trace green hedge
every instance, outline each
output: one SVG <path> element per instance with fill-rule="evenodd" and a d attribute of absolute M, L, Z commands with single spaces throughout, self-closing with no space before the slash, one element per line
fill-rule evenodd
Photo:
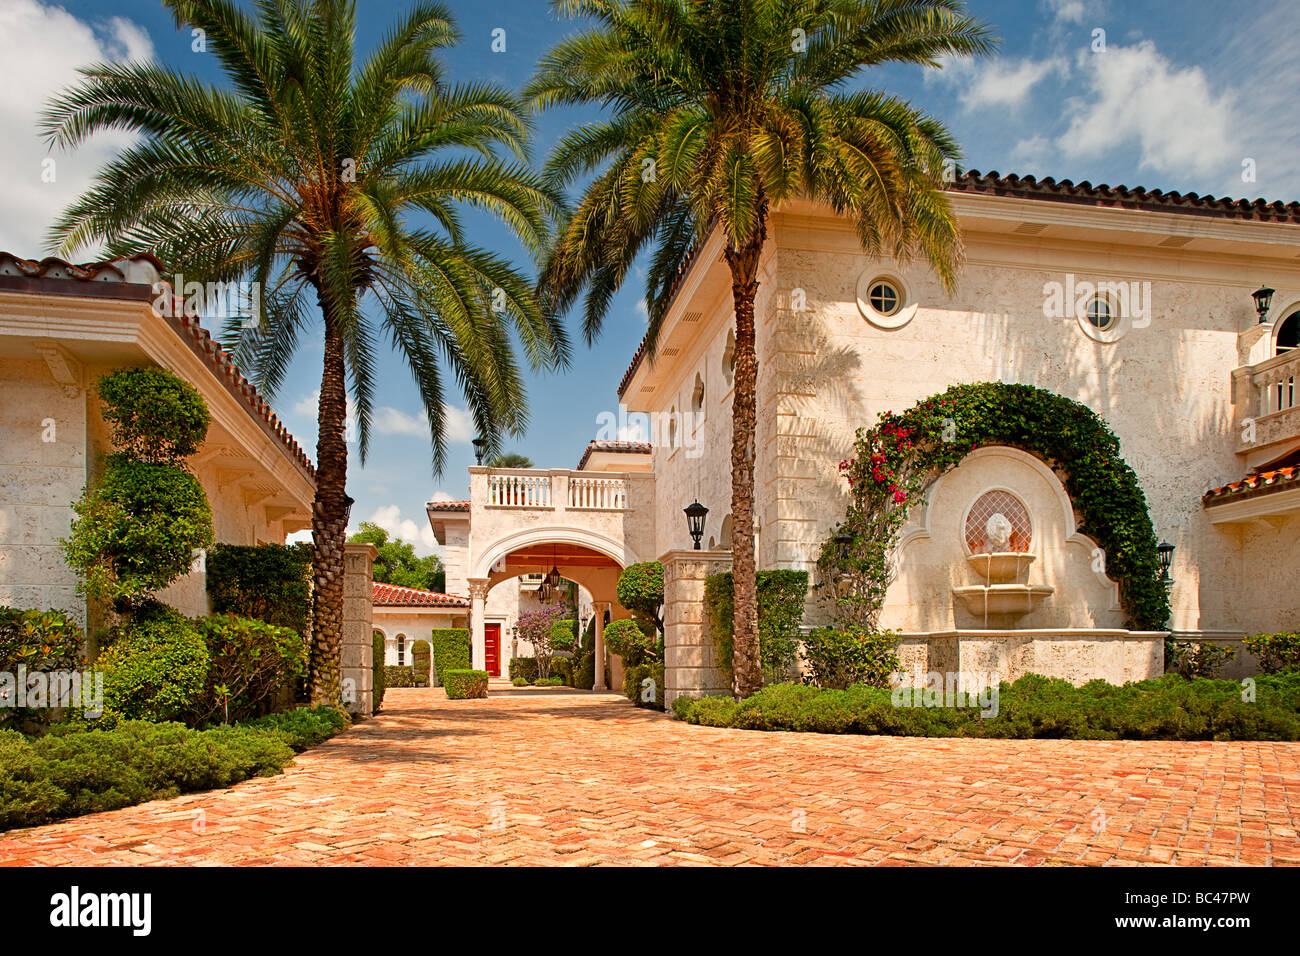
<path fill-rule="evenodd" d="M 423 640 L 415 640 L 412 645 L 411 651 L 412 657 L 412 666 L 415 672 L 418 686 L 427 686 L 431 676 L 431 645 L 429 641 Z"/>
<path fill-rule="evenodd" d="M 49 734 L 32 740 L 14 731 L 0 731 L 0 830 L 41 824 L 63 818 L 114 809 L 189 792 L 225 787 L 254 776 L 269 776 L 281 771 L 296 751 L 318 743 L 347 726 L 347 717 L 331 708 L 306 708 L 257 719 L 249 723 L 197 731 L 172 722 L 123 721 L 110 729 L 91 729 L 72 723 L 56 725 Z"/>
<path fill-rule="evenodd" d="M 1061 679 L 1029 675 L 999 688 L 996 716 L 981 717 L 979 707 L 895 707 L 892 690 L 855 685 L 845 690 L 824 690 L 797 684 L 775 684 L 740 702 L 727 697 L 679 698 L 674 702 L 674 715 L 691 723 L 743 729 L 938 737 L 1209 740 L 1300 740 L 1300 672 L 1255 678 L 1253 701 L 1244 685 L 1231 681 L 1183 678 L 1175 675 L 1119 686 L 1096 680 L 1077 688 Z"/>
<path fill-rule="evenodd" d="M 209 551 L 206 563 L 206 585 L 214 613 L 230 613 L 293 629 L 305 637 L 310 635 L 312 550 L 309 544 L 299 543 L 290 545 L 269 544 L 253 546 L 218 544 Z"/>
<path fill-rule="evenodd" d="M 797 655 L 799 631 L 808 590 L 809 572 L 781 569 L 757 571 L 756 580 L 760 657 L 765 679 L 770 680 L 779 677 L 794 664 Z M 718 653 L 719 666 L 729 675 L 732 669 L 734 649 L 733 635 L 734 595 L 733 575 L 731 571 L 707 577 L 705 589 L 705 605 Z"/>
<path fill-rule="evenodd" d="M 417 671 L 410 665 L 384 665 L 383 670 L 386 687 L 399 687 L 404 688 L 428 686 L 428 678 Z"/>
<path fill-rule="evenodd" d="M 508 667 L 508 675 L 512 680 L 521 679 L 527 683 L 532 683 L 538 676 L 538 666 L 536 658 L 530 657 L 515 657 L 510 660 Z"/>
<path fill-rule="evenodd" d="M 110 645 L 95 664 L 104 674 L 104 717 L 110 721 L 127 720 L 167 721 L 190 719 L 206 685 L 212 661 L 205 640 L 193 622 L 166 605 L 154 605 L 147 616 L 126 622 L 112 633 Z"/>
<path fill-rule="evenodd" d="M 623 680 L 623 692 L 636 706 L 663 710 L 665 701 L 664 692 L 664 666 L 662 662 L 630 666 L 625 670 Z M 654 694 L 651 700 L 644 699 L 645 689 L 642 684 L 647 678 L 654 682 Z"/>
<path fill-rule="evenodd" d="M 469 669 L 472 661 L 471 654 L 470 632 L 463 628 L 450 628 L 446 629 L 433 629 L 430 640 L 433 658 L 433 666 L 436 672 L 439 685 L 446 686 L 446 672 L 455 669 Z"/>
<path fill-rule="evenodd" d="M 238 721 L 285 708 L 293 703 L 294 688 L 305 679 L 308 655 L 308 642 L 294 629 L 231 614 L 218 614 L 192 621 L 207 646 L 210 663 L 203 693 L 195 700 L 191 720 L 197 724 Z"/>
<path fill-rule="evenodd" d="M 385 638 L 381 631 L 372 631 L 372 695 L 373 701 L 372 714 L 376 714 L 380 711 L 388 682 L 387 677 L 387 667 L 384 663 L 385 657 Z"/>
<path fill-rule="evenodd" d="M 465 669 L 446 671 L 445 686 L 448 699 L 486 698 L 488 685 L 489 675 L 486 671 Z"/>

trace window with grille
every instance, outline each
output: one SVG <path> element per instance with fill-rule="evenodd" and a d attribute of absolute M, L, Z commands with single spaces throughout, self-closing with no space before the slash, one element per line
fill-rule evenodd
<path fill-rule="evenodd" d="M 999 552 L 1029 552 L 1032 539 L 1032 527 L 1028 513 L 1022 502 L 1011 493 L 1001 490 L 994 490 L 981 495 L 969 510 L 965 524 L 965 542 L 971 553 L 976 554 Z M 1009 540 L 1004 544 L 991 540 L 989 534 L 989 519 L 998 513 L 1006 518 L 1010 525 Z"/>

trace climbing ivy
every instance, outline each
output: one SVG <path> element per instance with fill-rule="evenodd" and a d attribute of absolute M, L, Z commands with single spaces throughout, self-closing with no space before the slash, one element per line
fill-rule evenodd
<path fill-rule="evenodd" d="M 980 383 L 953 386 L 899 414 L 884 412 L 873 429 L 858 429 L 853 457 L 839 463 L 852 491 L 846 518 L 823 546 L 819 566 L 824 581 L 838 581 L 836 606 L 842 620 L 874 627 L 889 579 L 889 553 L 911 507 L 928 485 L 981 446 L 1010 446 L 1034 455 L 1050 466 L 1062 481 L 1074 506 L 1078 530 L 1096 540 L 1105 554 L 1107 575 L 1119 582 L 1121 601 L 1130 628 L 1161 629 L 1169 617 L 1168 595 L 1160 579 L 1156 536 L 1136 473 L 1121 459 L 1119 440 L 1088 407 L 1054 393 L 1028 385 Z"/>

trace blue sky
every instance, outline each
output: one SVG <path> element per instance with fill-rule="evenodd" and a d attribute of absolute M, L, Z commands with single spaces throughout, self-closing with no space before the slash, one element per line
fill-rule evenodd
<path fill-rule="evenodd" d="M 1300 97 L 1300 62 L 1286 47 L 1300 31 L 1300 4 L 1241 0 L 1237 3 L 1115 0 L 976 0 L 968 5 L 1003 39 L 998 55 L 974 63 L 952 62 L 942 72 L 890 66 L 864 75 L 861 82 L 906 97 L 946 121 L 963 147 L 966 167 L 1251 198 L 1300 200 L 1300 131 L 1295 104 Z M 76 65 L 104 58 L 151 57 L 214 82 L 221 79 L 212 57 L 192 52 L 189 34 L 178 32 L 157 0 L 0 0 L 0 178 L 0 249 L 38 257 L 49 221 L 125 139 L 111 137 L 69 156 L 56 153 L 57 183 L 42 183 L 39 163 L 48 154 L 33 129 L 40 102 L 73 79 Z M 352 456 L 348 490 L 357 501 L 352 520 L 376 520 L 428 552 L 433 544 L 422 506 L 431 497 L 465 497 L 472 454 L 468 421 L 455 413 L 448 467 L 440 478 L 432 475 L 429 443 L 411 378 L 394 356 L 384 357 L 378 378 L 376 430 L 366 468 Z M 596 430 L 599 413 L 616 410 L 616 387 L 644 331 L 638 276 L 615 299 L 601 340 L 587 349 L 576 332 L 574 366 L 568 373 L 529 377 L 531 425 L 526 435 L 507 444 L 545 466 L 572 467 Z M 522 86 L 544 50 L 576 27 L 553 17 L 545 0 L 448 1 L 464 39 L 446 55 L 451 79 Z M 286 424 L 311 453 L 315 443 L 313 395 L 320 381 L 320 346 L 303 347 L 275 404 Z M 358 46 L 367 51 L 407 5 L 396 0 L 361 0 Z M 540 117 L 534 155 L 539 162 L 564 128 L 587 115 L 568 109 Z M 504 230 L 478 217 L 474 241 L 525 261 L 521 251 Z M 491 52 L 492 30 L 505 29 L 506 51 Z"/>

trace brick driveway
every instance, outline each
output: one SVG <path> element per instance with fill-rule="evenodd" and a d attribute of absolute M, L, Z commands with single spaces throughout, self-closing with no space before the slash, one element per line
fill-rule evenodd
<path fill-rule="evenodd" d="M 0 864 L 523 864 L 826 863 L 1073 864 L 1077 863 L 1300 864 L 1300 744 L 932 740 L 732 731 L 685 726 L 611 696 L 567 691 L 497 691 L 490 700 L 449 702 L 435 689 L 390 690 L 382 715 L 297 758 L 284 775 L 0 836 Z"/>

